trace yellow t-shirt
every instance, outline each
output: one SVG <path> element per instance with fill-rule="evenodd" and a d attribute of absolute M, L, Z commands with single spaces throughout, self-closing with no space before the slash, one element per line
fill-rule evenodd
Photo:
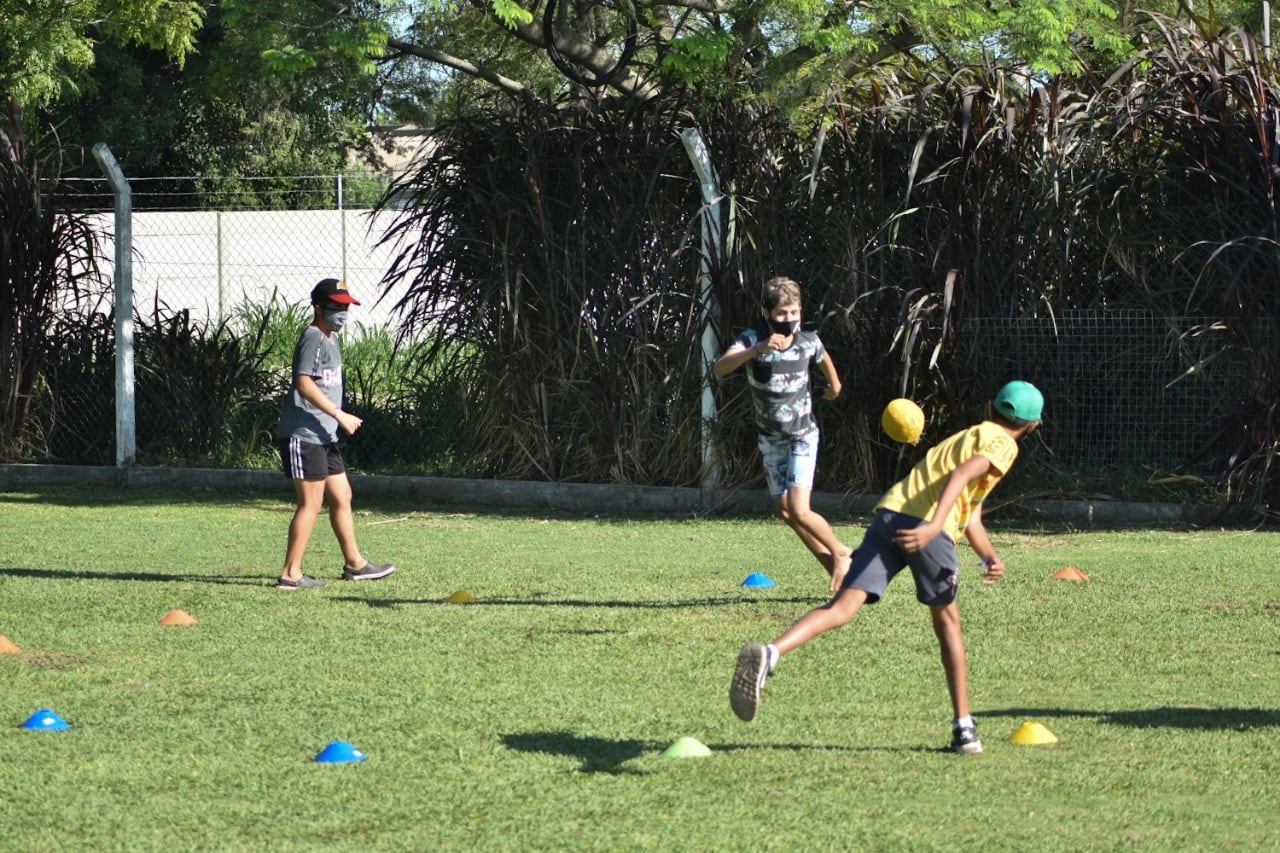
<path fill-rule="evenodd" d="M 986 457 L 992 464 L 989 474 L 968 483 L 957 499 L 944 523 L 944 530 L 955 542 L 965 529 L 974 508 L 982 502 L 1012 465 L 1018 454 L 1018 445 L 1002 427 L 990 420 L 958 432 L 931 448 L 906 477 L 898 482 L 882 498 L 876 509 L 887 509 L 927 520 L 932 518 L 950 473 L 968 460 L 979 455 Z"/>

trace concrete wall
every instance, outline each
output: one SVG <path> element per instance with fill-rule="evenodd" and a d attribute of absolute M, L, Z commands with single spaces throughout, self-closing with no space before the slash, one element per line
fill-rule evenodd
<path fill-rule="evenodd" d="M 538 510 L 556 510 L 602 514 L 729 514 L 739 512 L 769 515 L 775 511 L 772 499 L 763 491 L 707 491 L 691 488 L 680 488 L 351 474 L 352 487 L 358 498 L 385 497 L 423 502 L 425 509 L 443 505 Z M 282 472 L 266 471 L 148 467 L 73 466 L 0 464 L 0 491 L 87 485 L 127 489 L 236 490 L 278 493 L 283 499 L 292 500 L 292 491 Z M 1219 509 L 1178 504 L 1092 501 L 1037 500 L 1017 503 L 1016 512 L 1035 518 L 1084 526 L 1122 524 L 1203 524 L 1218 521 Z M 870 513 L 879 496 L 814 492 L 812 505 L 833 520 Z"/>

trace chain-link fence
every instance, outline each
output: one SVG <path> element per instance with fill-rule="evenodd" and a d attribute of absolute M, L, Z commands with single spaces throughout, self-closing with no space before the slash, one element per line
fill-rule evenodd
<path fill-rule="evenodd" d="M 378 290 L 391 250 L 375 245 L 384 225 L 368 210 L 324 210 L 320 211 L 198 211 L 136 212 L 133 217 L 133 284 L 135 308 L 146 315 L 161 306 L 171 311 L 189 311 L 193 318 L 216 323 L 230 320 L 247 305 L 266 305 L 276 300 L 291 304 L 307 304 L 310 288 L 322 277 L 342 278 L 363 303 L 357 310 L 362 322 L 385 327 L 391 324 L 390 308 L 399 295 L 393 290 L 384 295 Z M 109 216 L 103 216 L 100 226 L 104 234 L 113 231 Z"/>
<path fill-rule="evenodd" d="M 1249 365 L 1244 353 L 1226 345 L 1227 330 L 1205 318 L 1155 316 L 1147 311 L 1068 311 L 1057 317 L 991 321 L 982 345 L 1007 354 L 1009 366 L 1032 370 L 1050 394 L 1045 434 L 1059 459 L 1075 468 L 1092 469 L 1121 466 L 1133 462 L 1165 470 L 1182 465 L 1206 447 L 1248 387 Z"/>
<path fill-rule="evenodd" d="M 238 178 L 235 189 L 212 189 L 204 179 L 132 180 L 131 275 L 134 308 L 138 461 L 143 464 L 261 465 L 270 463 L 269 440 L 287 380 L 287 368 L 298 333 L 310 319 L 309 291 L 320 278 L 341 277 L 363 303 L 353 310 L 352 336 L 394 339 L 393 307 L 404 291 L 381 286 L 396 245 L 379 245 L 386 223 L 369 208 L 346 208 L 343 175 L 289 179 L 290 193 L 282 194 L 275 185 Z M 104 464 L 116 461 L 113 394 L 115 341 L 108 314 L 113 310 L 110 290 L 99 299 L 67 307 L 47 385 L 29 425 L 31 458 L 62 462 Z M 104 281 L 112 281 L 116 223 L 110 211 L 88 216 L 103 238 L 101 267 Z M 104 179 L 76 181 L 82 208 L 111 211 L 111 195 Z M 317 209 L 260 209 L 276 205 Z"/>
<path fill-rule="evenodd" d="M 447 449 L 434 454 L 423 450 L 462 422 L 457 412 L 446 411 L 411 348 L 395 348 L 397 287 L 381 289 L 397 247 L 378 245 L 394 214 L 340 208 L 334 179 L 312 210 L 179 210 L 170 191 L 162 198 L 170 209 L 150 209 L 148 193 L 137 192 L 132 226 L 134 303 L 138 324 L 138 463 L 262 468 L 275 463 L 269 442 L 288 380 L 288 360 L 300 329 L 309 320 L 308 293 L 318 278 L 341 276 L 362 301 L 353 330 L 344 333 L 349 391 L 372 385 L 372 373 L 397 374 L 393 389 L 361 390 L 370 408 L 374 399 L 390 407 L 351 443 L 358 469 L 380 473 L 447 473 Z M 1134 465 L 1167 470 L 1183 466 L 1211 441 L 1234 399 L 1223 388 L 1248 389 L 1248 356 L 1224 344 L 1224 330 L 1200 318 L 1154 316 L 1143 311 L 1103 312 L 1077 311 L 1050 318 L 979 318 L 957 332 L 957 348 L 983 352 L 985 366 L 1007 364 L 1009 374 L 1033 378 L 1047 391 L 1047 424 L 1042 436 L 1056 466 L 1097 469 Z M 104 320 L 84 325 L 93 334 L 67 335 L 62 345 L 73 350 L 49 376 L 52 415 L 35 421 L 41 460 L 108 465 L 115 460 L 112 385 L 112 329 Z M 272 359 L 246 364 L 245 345 L 234 337 L 257 336 L 255 353 L 272 352 Z M 394 428 L 431 410 L 431 427 Z M 868 419 L 878 418 L 879 400 L 866 402 Z M 101 215 L 102 232 L 112 234 L 111 216 Z M 278 320 L 269 330 L 262 318 L 273 310 Z M 279 337 L 264 345 L 262 334 Z"/>
<path fill-rule="evenodd" d="M 994 355 L 988 363 L 1008 366 L 1003 376 L 1031 374 L 1046 392 L 1046 416 L 1031 463 L 1016 469 L 1012 480 L 1021 491 L 1072 491 L 1072 482 L 1089 494 L 1102 492 L 1123 497 L 1161 482 L 1198 483 L 1200 476 L 1219 477 L 1239 435 L 1223 428 L 1247 404 L 1253 355 L 1230 344 L 1230 330 L 1206 317 L 1159 317 L 1145 310 L 1068 311 L 1054 317 L 981 320 L 970 331 L 975 345 Z"/>

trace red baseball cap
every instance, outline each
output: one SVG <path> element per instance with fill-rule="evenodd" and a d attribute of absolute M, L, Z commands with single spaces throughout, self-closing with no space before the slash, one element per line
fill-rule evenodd
<path fill-rule="evenodd" d="M 362 304 L 350 294 L 344 281 L 333 278 L 327 278 L 320 281 L 313 289 L 311 293 L 311 301 L 312 305 L 327 302 L 358 305 Z"/>

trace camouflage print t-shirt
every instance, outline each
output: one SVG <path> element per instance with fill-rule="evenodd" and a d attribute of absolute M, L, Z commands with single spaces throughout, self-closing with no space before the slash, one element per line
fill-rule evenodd
<path fill-rule="evenodd" d="M 747 365 L 748 384 L 751 389 L 757 425 L 761 431 L 790 436 L 802 435 L 817 429 L 812 413 L 813 405 L 810 390 L 810 364 L 820 364 L 825 357 L 825 349 L 817 333 L 798 331 L 789 349 L 756 355 Z M 735 341 L 750 350 L 761 340 L 760 332 L 748 328 Z"/>

